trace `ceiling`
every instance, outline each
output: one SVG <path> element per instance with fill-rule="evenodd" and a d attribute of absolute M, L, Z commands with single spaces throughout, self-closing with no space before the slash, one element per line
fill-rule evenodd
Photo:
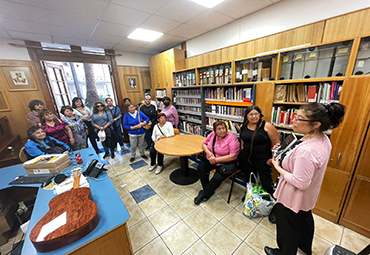
<path fill-rule="evenodd" d="M 48 0 L 0 0 L 0 38 L 35 41 L 82 46 L 97 47 L 107 49 L 112 49 L 119 52 L 133 52 L 153 55 L 173 47 L 185 41 L 200 35 L 280 1 L 281 0 L 227 0 L 211 9 L 199 5 L 189 0 Z M 127 36 L 137 28 L 143 28 L 163 32 L 163 36 L 153 42 L 147 42 L 128 39 Z"/>

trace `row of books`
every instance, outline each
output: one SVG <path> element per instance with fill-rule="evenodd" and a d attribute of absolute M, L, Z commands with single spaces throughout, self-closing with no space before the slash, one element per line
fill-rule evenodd
<path fill-rule="evenodd" d="M 163 90 L 156 90 L 156 97 L 164 97 L 168 94 L 166 94 L 166 90 L 165 89 Z"/>
<path fill-rule="evenodd" d="M 220 66 L 209 67 L 205 69 L 200 69 L 199 72 L 199 81 L 200 85 L 209 84 L 220 84 L 231 83 L 231 81 L 232 69 L 230 65 L 222 66 L 224 65 Z"/>
<path fill-rule="evenodd" d="M 201 104 L 201 99 L 197 98 L 176 98 L 176 103 L 191 104 Z"/>
<path fill-rule="evenodd" d="M 340 96 L 342 88 L 342 84 L 334 81 L 329 83 L 309 84 L 303 84 L 281 85 L 276 85 L 275 91 L 274 103 L 283 102 L 309 102 L 327 103 L 333 101 L 339 101 Z"/>
<path fill-rule="evenodd" d="M 199 125 L 187 122 L 188 121 L 180 121 L 179 124 L 179 128 L 180 130 L 188 132 L 193 134 L 202 136 L 202 127 Z"/>
<path fill-rule="evenodd" d="M 175 76 L 175 86 L 187 86 L 196 85 L 196 80 L 195 71 L 187 71 L 189 72 L 185 72 L 177 73 Z"/>
<path fill-rule="evenodd" d="M 179 89 L 181 90 L 176 90 L 176 95 L 183 96 L 194 96 L 192 95 L 200 96 L 201 94 L 201 90 L 199 89 Z"/>
<path fill-rule="evenodd" d="M 281 106 L 277 107 L 273 107 L 272 109 L 271 116 L 271 123 L 276 125 L 289 126 L 293 124 L 293 120 L 295 116 L 297 113 L 298 109 L 294 108 L 292 108 L 285 110 L 284 107 L 279 107 Z"/>
<path fill-rule="evenodd" d="M 205 93 L 205 99 L 208 100 L 232 101 L 239 102 L 253 102 L 253 89 L 251 88 L 230 87 L 219 87 L 215 89 L 213 88 L 207 88 L 204 93 Z"/>
<path fill-rule="evenodd" d="M 240 132 L 240 128 L 242 124 L 243 123 L 239 123 L 228 120 L 223 120 L 223 119 L 207 117 L 206 120 L 206 125 L 212 128 L 213 128 L 213 124 L 217 121 L 221 121 L 225 122 L 226 126 L 227 126 L 227 130 L 232 132 L 234 133 L 238 133 Z"/>
<path fill-rule="evenodd" d="M 199 107 L 182 106 L 181 106 L 177 106 L 179 107 L 176 109 L 190 111 L 201 112 L 201 108 Z"/>
<path fill-rule="evenodd" d="M 241 63 L 236 65 L 236 82 L 246 82 L 263 81 L 267 81 L 270 79 L 271 75 L 270 69 L 271 67 L 271 62 L 251 62 L 247 63 Z"/>
<path fill-rule="evenodd" d="M 208 112 L 219 114 L 229 115 L 236 116 L 244 116 L 246 108 L 237 107 L 233 107 L 221 105 L 213 105 L 215 104 L 209 105 L 207 104 L 205 109 L 207 113 Z"/>

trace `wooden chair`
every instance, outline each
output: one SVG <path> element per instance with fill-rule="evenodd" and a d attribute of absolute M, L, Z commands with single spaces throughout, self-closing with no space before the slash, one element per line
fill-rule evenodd
<path fill-rule="evenodd" d="M 180 135 L 179 129 L 175 128 L 174 129 L 174 135 Z"/>
<path fill-rule="evenodd" d="M 238 169 L 235 173 L 232 174 L 226 179 L 233 178 L 231 179 L 232 181 L 230 189 L 228 198 L 227 203 L 229 204 L 231 197 L 232 192 L 234 183 L 235 182 L 236 174 L 240 173 L 242 171 Z M 214 173 L 216 172 L 216 169 L 212 169 L 214 170 L 210 170 Z"/>
<path fill-rule="evenodd" d="M 24 151 L 24 149 L 21 149 L 18 156 L 19 156 L 20 161 L 23 163 L 27 161 L 28 159 Z"/>

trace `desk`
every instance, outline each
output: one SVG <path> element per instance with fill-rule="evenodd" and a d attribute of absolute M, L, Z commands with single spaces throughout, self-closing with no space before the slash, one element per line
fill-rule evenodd
<path fill-rule="evenodd" d="M 199 178 L 196 169 L 189 169 L 188 164 L 188 156 L 194 155 L 203 152 L 202 145 L 205 139 L 204 137 L 196 135 L 176 135 L 173 137 L 165 138 L 158 141 L 155 145 L 155 149 L 160 153 L 171 156 L 180 156 L 180 168 L 172 172 L 170 176 L 171 181 L 177 184 L 182 185 L 187 185 L 195 183 Z"/>
<path fill-rule="evenodd" d="M 55 255 L 64 254 L 111 254 L 133 254 L 127 227 L 126 222 L 130 216 L 110 179 L 107 178 L 101 181 L 88 179 L 90 185 L 93 201 L 98 205 L 98 212 L 100 219 L 99 223 L 95 229 L 87 235 L 76 241 L 59 249 L 45 253 L 38 253 L 29 238 L 29 235 L 32 229 L 36 224 L 49 210 L 48 204 L 51 199 L 55 196 L 53 191 L 47 191 L 40 188 L 37 194 L 37 198 L 35 203 L 28 230 L 24 243 L 22 254 L 26 255 L 43 254 L 51 254 Z M 1 187 L 5 187 L 6 182 L 21 174 L 27 175 L 21 164 L 1 169 L 2 172 L 10 173 L 6 180 L 0 182 Z M 92 148 L 88 148 L 80 151 L 85 164 L 94 159 L 99 159 Z M 64 172 L 71 170 L 75 167 L 71 165 Z M 107 176 L 107 172 L 98 177 L 103 178 Z M 36 184 L 28 185 L 21 186 L 33 186 Z M 36 185 L 40 187 L 40 183 Z"/>

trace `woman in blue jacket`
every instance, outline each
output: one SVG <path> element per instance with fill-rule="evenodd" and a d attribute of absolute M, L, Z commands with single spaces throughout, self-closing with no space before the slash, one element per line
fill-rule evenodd
<path fill-rule="evenodd" d="M 123 122 L 123 127 L 128 130 L 130 141 L 131 153 L 131 157 L 130 162 L 133 162 L 135 159 L 137 146 L 139 147 L 139 151 L 143 159 L 147 159 L 147 156 L 145 156 L 144 147 L 145 131 L 143 127 L 145 125 L 149 122 L 149 118 L 145 114 L 140 111 L 137 111 L 134 104 L 130 104 L 128 107 L 128 112 L 124 115 Z"/>
<path fill-rule="evenodd" d="M 33 126 L 27 130 L 27 134 L 29 139 L 25 146 L 25 153 L 28 159 L 32 159 L 38 156 L 42 155 L 51 154 L 55 154 L 68 153 L 70 149 L 68 145 L 52 137 L 47 136 L 43 128 L 39 126 Z"/>

